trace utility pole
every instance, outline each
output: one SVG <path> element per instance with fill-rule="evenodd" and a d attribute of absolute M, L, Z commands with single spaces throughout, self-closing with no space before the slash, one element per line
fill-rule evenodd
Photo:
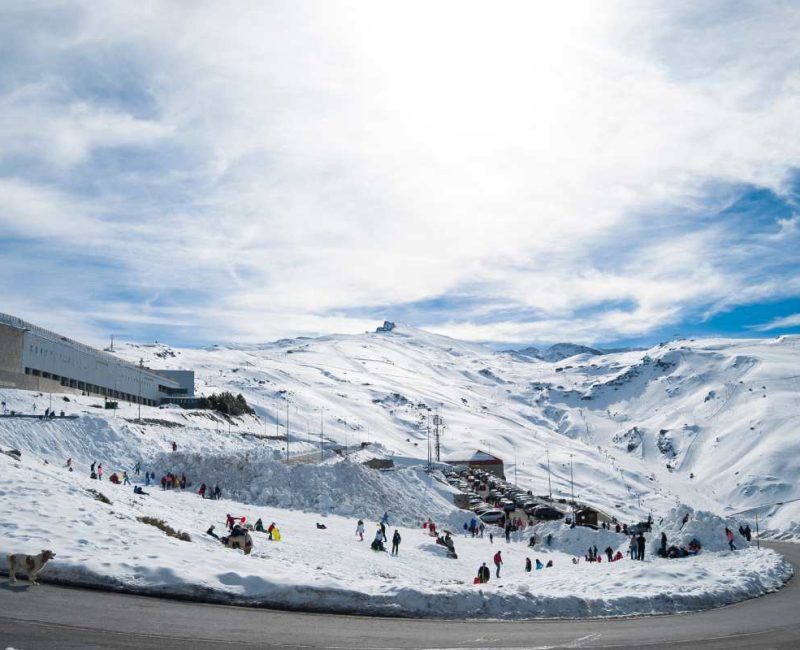
<path fill-rule="evenodd" d="M 443 430 L 443 420 L 440 414 L 437 412 L 434 416 L 434 425 L 435 447 L 435 457 L 437 462 L 441 462 L 440 430 L 440 426 Z"/>
<path fill-rule="evenodd" d="M 756 510 L 755 515 L 756 534 L 757 548 L 760 549 L 760 537 L 759 533 L 758 514 Z"/>
<path fill-rule="evenodd" d="M 426 414 L 427 434 L 427 471 L 430 472 L 432 468 L 432 458 L 431 439 L 430 435 L 431 431 L 430 424 L 430 418 L 431 410 L 429 407 Z"/>
<path fill-rule="evenodd" d="M 139 366 L 140 370 L 138 380 L 139 378 L 138 384 L 139 388 L 138 395 L 138 422 L 141 423 L 141 412 L 142 390 L 142 376 L 143 362 L 143 358 L 140 358 Z"/>
<path fill-rule="evenodd" d="M 549 450 L 546 450 L 547 465 L 548 479 L 548 484 L 549 500 L 552 504 L 552 495 L 551 478 L 550 467 L 549 454 Z"/>
<path fill-rule="evenodd" d="M 289 460 L 289 402 L 287 398 L 286 403 L 286 457 L 287 463 Z"/>
<path fill-rule="evenodd" d="M 324 460 L 324 412 L 329 409 L 326 407 L 322 406 L 314 410 L 320 411 L 320 461 Z"/>
<path fill-rule="evenodd" d="M 516 452 L 514 449 L 514 484 L 516 488 L 517 486 L 517 461 Z"/>
<path fill-rule="evenodd" d="M 572 512 L 572 516 L 573 524 L 575 521 L 575 507 L 574 486 L 573 463 L 573 454 L 569 454 L 570 460 L 570 468 L 571 490 Z"/>

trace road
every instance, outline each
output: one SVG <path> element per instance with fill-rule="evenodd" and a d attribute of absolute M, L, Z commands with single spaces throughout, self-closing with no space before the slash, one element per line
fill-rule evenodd
<path fill-rule="evenodd" d="M 780 592 L 739 604 L 695 614 L 606 620 L 507 622 L 476 622 L 380 618 L 301 613 L 211 605 L 46 585 L 34 588 L 26 586 L 10 587 L 4 578 L 0 584 L 0 650 L 11 647 L 22 650 L 93 648 L 124 648 L 174 650 L 236 647 L 345 648 L 451 648 L 587 648 L 757 649 L 761 650 L 800 648 L 800 579 L 794 579 Z M 800 564 L 800 545 L 770 543 L 798 568 Z"/>

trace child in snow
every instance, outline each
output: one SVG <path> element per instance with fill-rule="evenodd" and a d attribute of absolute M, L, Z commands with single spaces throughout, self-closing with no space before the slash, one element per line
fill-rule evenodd
<path fill-rule="evenodd" d="M 496 569 L 496 577 L 500 579 L 500 570 L 503 563 L 501 552 L 498 550 L 495 554 L 493 559 Z"/>
<path fill-rule="evenodd" d="M 535 561 L 535 566 L 536 570 L 540 570 L 544 568 L 544 566 L 542 562 L 537 558 Z"/>
<path fill-rule="evenodd" d="M 364 531 L 365 529 L 363 520 L 359 519 L 357 525 L 356 531 L 356 535 L 359 536 L 359 541 L 363 541 L 364 537 Z"/>
<path fill-rule="evenodd" d="M 375 537 L 371 545 L 372 550 L 377 551 L 385 551 L 384 543 L 385 537 L 381 528 L 379 527 L 376 532 Z"/>
<path fill-rule="evenodd" d="M 733 533 L 730 529 L 726 527 L 725 530 L 726 539 L 727 539 L 731 551 L 732 551 L 736 550 L 736 546 L 734 544 L 734 537 Z"/>

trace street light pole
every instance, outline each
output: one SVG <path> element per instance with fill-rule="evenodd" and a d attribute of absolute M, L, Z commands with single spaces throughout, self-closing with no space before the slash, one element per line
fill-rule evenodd
<path fill-rule="evenodd" d="M 569 454 L 570 460 L 570 467 L 571 489 L 571 495 L 573 518 L 573 523 L 575 520 L 575 507 L 574 486 L 573 463 L 573 454 Z"/>

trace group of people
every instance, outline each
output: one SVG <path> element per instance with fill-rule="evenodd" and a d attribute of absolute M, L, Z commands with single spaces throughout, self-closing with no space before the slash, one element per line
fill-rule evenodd
<path fill-rule="evenodd" d="M 221 488 L 217 484 L 213 489 L 205 483 L 202 483 L 198 490 L 198 494 L 204 499 L 207 498 L 214 500 L 219 500 L 221 497 Z"/>
<path fill-rule="evenodd" d="M 187 479 L 184 473 L 179 476 L 170 472 L 162 476 L 160 483 L 162 490 L 175 489 L 185 489 L 187 485 L 191 485 L 187 480 Z"/>
<path fill-rule="evenodd" d="M 370 546 L 373 551 L 386 551 L 385 545 L 387 541 L 387 537 L 386 528 L 389 522 L 389 515 L 386 511 L 378 524 L 374 539 Z M 395 556 L 399 555 L 399 549 L 401 538 L 399 531 L 395 529 L 392 539 L 392 544 L 391 555 Z M 356 529 L 356 535 L 359 536 L 359 541 L 363 541 L 364 527 L 364 521 L 359 518 Z"/>
<path fill-rule="evenodd" d="M 602 556 L 598 551 L 597 545 L 590 546 L 584 558 L 586 562 L 593 562 L 602 563 Z M 607 562 L 611 562 L 618 561 L 623 559 L 623 555 L 621 551 L 614 552 L 611 546 L 607 546 L 603 552 L 607 558 Z"/>

